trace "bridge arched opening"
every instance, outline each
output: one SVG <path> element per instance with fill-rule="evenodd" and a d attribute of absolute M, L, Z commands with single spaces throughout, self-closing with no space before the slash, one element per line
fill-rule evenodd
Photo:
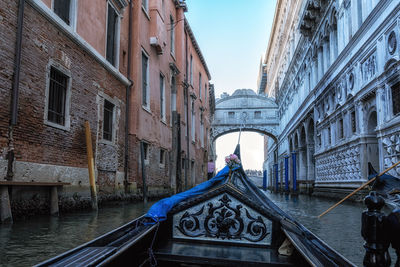
<path fill-rule="evenodd" d="M 261 175 L 265 158 L 268 154 L 265 151 L 265 143 L 272 139 L 275 140 L 275 136 L 261 131 L 253 130 L 242 130 L 240 137 L 241 157 L 244 169 L 247 170 L 257 172 Z M 214 138 L 215 145 L 216 151 L 216 166 L 217 170 L 221 170 L 225 165 L 225 157 L 233 152 L 239 140 L 239 136 L 240 130 L 232 130 L 219 135 Z"/>

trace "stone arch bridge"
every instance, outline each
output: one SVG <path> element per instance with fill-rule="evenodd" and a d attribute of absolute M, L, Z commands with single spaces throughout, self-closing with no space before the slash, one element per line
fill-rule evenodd
<path fill-rule="evenodd" d="M 216 100 L 215 111 L 210 134 L 211 140 L 214 143 L 217 138 L 225 134 L 239 131 L 241 127 L 243 131 L 252 131 L 264 134 L 270 137 L 275 141 L 277 141 L 279 123 L 278 116 L 278 107 L 273 98 L 265 97 L 267 96 L 256 94 L 252 89 L 238 89 L 230 96 L 226 93 L 221 96 L 221 98 Z"/>

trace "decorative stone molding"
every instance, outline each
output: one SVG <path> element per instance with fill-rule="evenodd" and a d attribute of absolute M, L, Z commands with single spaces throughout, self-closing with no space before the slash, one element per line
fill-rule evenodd
<path fill-rule="evenodd" d="M 393 55 L 395 53 L 397 46 L 397 40 L 396 35 L 394 31 L 391 31 L 391 32 L 388 37 L 387 46 L 388 51 L 390 55 Z"/>
<path fill-rule="evenodd" d="M 400 160 L 400 132 L 398 132 L 385 136 L 382 140 L 383 147 L 384 153 L 384 167 L 385 169 L 390 167 L 394 164 Z M 400 165 L 390 172 L 393 174 L 391 175 L 400 176 Z"/>
<path fill-rule="evenodd" d="M 332 182 L 355 181 L 361 181 L 360 158 L 360 150 L 359 145 L 354 145 L 350 147 L 345 146 L 333 151 L 325 153 L 316 157 L 316 182 Z"/>

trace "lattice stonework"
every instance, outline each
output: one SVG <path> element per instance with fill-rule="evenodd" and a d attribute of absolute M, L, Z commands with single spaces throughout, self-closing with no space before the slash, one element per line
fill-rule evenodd
<path fill-rule="evenodd" d="M 394 164 L 400 160 L 400 132 L 397 132 L 390 135 L 385 136 L 382 141 L 383 146 L 384 150 L 384 161 L 385 169 L 390 167 Z M 400 176 L 400 166 L 398 166 L 393 170 L 389 173 L 396 176 Z"/>
<path fill-rule="evenodd" d="M 194 239 L 206 241 L 242 243 L 252 244 L 271 245 L 271 236 L 272 222 L 259 213 L 228 194 L 224 193 L 181 212 L 178 213 L 173 216 L 173 238 Z"/>
<path fill-rule="evenodd" d="M 358 146 L 354 146 L 352 147 L 343 149 L 339 151 L 336 151 L 321 155 L 316 160 L 316 167 L 317 177 L 316 181 L 323 182 L 353 181 L 358 181 L 361 179 L 360 164 L 360 150 Z"/>

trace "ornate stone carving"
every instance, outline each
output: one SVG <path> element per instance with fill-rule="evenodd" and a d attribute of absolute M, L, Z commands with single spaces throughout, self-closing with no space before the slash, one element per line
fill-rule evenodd
<path fill-rule="evenodd" d="M 349 148 L 346 146 L 338 150 L 326 153 L 317 157 L 316 160 L 316 167 L 317 177 L 316 181 L 323 182 L 355 181 L 359 180 L 361 179 L 360 164 L 360 150 L 358 146 L 354 146 Z"/>
<path fill-rule="evenodd" d="M 383 146 L 384 150 L 384 162 L 385 168 L 388 168 L 400 160 L 400 132 L 385 136 L 382 141 Z M 396 176 L 400 176 L 400 168 L 399 166 L 394 169 L 394 170 L 390 171 L 392 175 Z"/>
<path fill-rule="evenodd" d="M 367 58 L 362 64 L 362 69 L 363 81 L 366 82 L 370 81 L 375 75 L 376 71 L 376 54 L 374 53 Z"/>
<path fill-rule="evenodd" d="M 249 207 L 243 204 L 228 194 L 224 193 L 207 201 L 189 209 L 181 212 L 174 215 L 173 226 L 173 236 L 176 238 L 194 238 L 203 240 L 223 242 L 221 241 L 270 244 L 270 233 L 272 225 L 270 221 Z"/>
<path fill-rule="evenodd" d="M 396 50 L 397 46 L 397 42 L 396 35 L 394 31 L 393 31 L 389 34 L 388 38 L 388 42 L 387 46 L 389 54 L 392 55 L 393 55 Z"/>

